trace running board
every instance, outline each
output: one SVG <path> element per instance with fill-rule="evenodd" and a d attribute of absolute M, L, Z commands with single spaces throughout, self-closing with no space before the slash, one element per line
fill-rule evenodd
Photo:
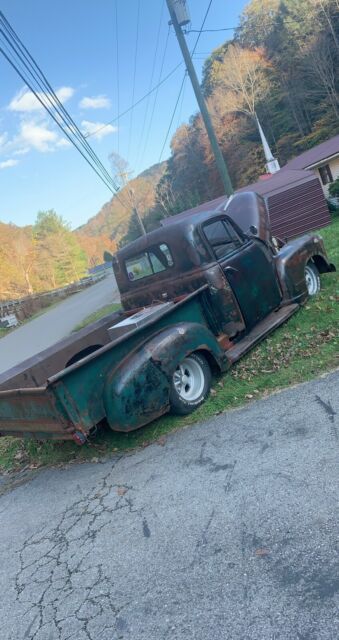
<path fill-rule="evenodd" d="M 265 336 L 273 331 L 295 313 L 300 308 L 300 304 L 292 304 L 281 308 L 276 311 L 272 312 L 253 328 L 250 333 L 232 347 L 226 351 L 226 355 L 232 365 L 238 360 L 258 343 Z"/>

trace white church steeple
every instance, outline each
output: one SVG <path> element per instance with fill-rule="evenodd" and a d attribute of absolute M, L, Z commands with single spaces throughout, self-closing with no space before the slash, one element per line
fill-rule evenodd
<path fill-rule="evenodd" d="M 262 128 L 258 119 L 257 115 L 255 114 L 256 121 L 261 139 L 265 155 L 266 161 L 266 169 L 267 173 L 271 173 L 271 174 L 275 173 L 280 170 L 280 166 L 278 160 L 274 158 L 271 151 L 268 143 Z"/>

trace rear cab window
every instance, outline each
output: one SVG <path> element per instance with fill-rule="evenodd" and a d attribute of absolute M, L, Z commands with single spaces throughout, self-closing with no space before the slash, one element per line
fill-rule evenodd
<path fill-rule="evenodd" d="M 154 246 L 125 261 L 125 265 L 128 279 L 132 282 L 138 280 L 148 277 L 166 270 L 172 267 L 174 263 L 171 252 L 167 244 L 163 243 L 162 244 Z"/>

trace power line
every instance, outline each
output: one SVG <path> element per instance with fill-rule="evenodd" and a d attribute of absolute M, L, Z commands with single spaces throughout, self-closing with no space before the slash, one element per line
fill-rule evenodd
<path fill-rule="evenodd" d="M 1 46 L 0 51 L 22 79 L 28 86 L 34 94 L 37 99 L 48 112 L 51 116 L 55 122 L 63 131 L 63 132 L 69 140 L 78 150 L 84 158 L 90 165 L 94 170 L 100 178 L 111 191 L 114 192 L 113 188 L 108 185 L 105 180 L 102 176 L 95 168 L 84 154 L 76 144 L 69 134 L 63 130 L 61 125 L 56 118 L 37 93 L 20 71 L 16 65 L 10 58 Z"/>
<path fill-rule="evenodd" d="M 134 62 L 133 77 L 132 100 L 132 104 L 134 103 L 135 93 L 136 70 L 137 66 L 137 57 L 138 49 L 139 33 L 140 11 L 140 0 L 138 0 L 137 13 L 137 19 L 136 36 L 135 43 Z M 129 158 L 131 138 L 132 134 L 133 122 L 133 118 L 134 108 L 132 108 L 130 116 L 130 122 L 128 142 L 127 158 Z"/>
<path fill-rule="evenodd" d="M 140 99 L 120 114 L 116 117 L 104 124 L 94 131 L 85 135 L 84 137 L 87 138 L 92 136 L 96 134 L 111 124 L 115 123 L 137 106 L 144 101 L 147 97 L 153 93 L 171 77 L 183 63 L 181 60 L 164 78 Z"/>
<path fill-rule="evenodd" d="M 186 78 L 186 72 L 183 77 L 179 92 L 177 98 L 172 114 L 168 128 L 166 134 L 165 139 L 163 143 L 158 162 L 160 163 L 161 161 L 162 155 L 167 142 L 168 137 L 172 126 L 176 111 L 176 110 L 178 106 L 185 82 Z"/>
<path fill-rule="evenodd" d="M 116 41 L 116 62 L 117 84 L 117 112 L 119 115 L 120 109 L 120 90 L 119 67 L 119 44 L 118 33 L 119 35 L 118 26 L 118 0 L 115 0 L 115 19 Z M 119 155 L 120 141 L 120 131 L 118 126 L 117 131 L 117 145 L 118 153 Z"/>
<path fill-rule="evenodd" d="M 161 27 L 165 2 L 165 0 L 163 0 L 161 4 L 161 8 L 159 21 L 157 33 L 155 49 L 150 79 L 149 88 L 150 92 L 152 86 L 155 70 L 156 65 L 159 46 Z M 138 166 L 145 129 L 148 114 L 150 99 L 150 94 L 147 100 L 146 107 L 143 120 L 139 145 L 136 158 L 136 166 Z"/>
<path fill-rule="evenodd" d="M 186 74 L 186 70 L 180 87 L 179 92 L 172 114 L 169 126 L 167 130 L 164 142 L 161 151 L 158 162 L 160 162 L 162 157 L 163 152 L 166 145 L 175 115 L 177 107 L 179 103 L 181 94 L 183 90 L 185 84 Z M 212 4 L 212 0 L 210 0 L 206 10 L 200 30 L 198 30 L 198 35 L 195 42 L 194 46 L 190 54 L 191 58 L 192 58 L 194 54 L 196 49 L 207 18 Z"/>
<path fill-rule="evenodd" d="M 182 31 L 186 34 L 193 33 L 200 33 L 198 34 L 209 32 L 215 32 L 228 31 L 232 31 L 238 28 L 239 27 L 228 27 L 228 28 L 208 29 L 197 29 L 199 30 L 191 29 Z"/>
<path fill-rule="evenodd" d="M 169 39 L 170 27 L 168 30 L 164 48 L 159 74 L 159 80 L 154 98 L 151 115 L 148 126 L 146 135 L 143 149 L 141 157 L 140 164 L 142 164 L 145 153 L 147 146 L 152 125 L 158 96 L 158 92 L 159 88 L 163 81 L 160 81 L 163 71 L 167 50 L 168 43 Z"/>
<path fill-rule="evenodd" d="M 199 30 L 191 29 L 186 29 L 182 31 L 186 34 L 185 35 L 192 33 L 204 33 L 213 32 L 234 31 L 241 30 L 241 26 L 238 25 L 238 26 L 222 28 L 210 29 L 197 29 Z M 300 21 L 291 19 L 285 19 L 284 21 L 283 19 L 283 24 L 300 24 Z M 278 15 L 272 19 L 272 26 L 274 22 L 274 21 Z"/>
<path fill-rule="evenodd" d="M 181 101 L 179 106 L 177 122 L 176 126 L 177 130 L 180 125 L 180 121 L 182 112 L 184 98 L 185 92 L 185 88 L 187 85 L 187 71 L 185 74 L 183 90 L 182 89 L 182 94 Z"/>
<path fill-rule="evenodd" d="M 0 11 L 0 22 L 6 30 L 12 41 L 7 36 L 2 30 L 2 34 L 10 45 L 20 62 L 27 69 L 31 76 L 43 93 L 52 107 L 61 119 L 71 131 L 87 151 L 97 166 L 105 175 L 109 182 L 113 182 L 110 175 L 85 139 L 83 135 L 62 104 L 42 71 L 21 40 L 3 14 Z M 47 86 L 47 93 L 44 92 Z M 17 52 L 16 45 L 20 53 Z M 15 40 L 15 45 L 12 44 Z M 23 55 L 24 59 L 20 56 Z"/>
<path fill-rule="evenodd" d="M 0 12 L 0 23 L 2 27 L 0 31 L 3 37 L 12 49 L 12 52 L 3 42 L 3 47 L 1 51 L 7 60 L 31 90 L 37 99 L 46 110 L 68 139 L 77 149 L 109 189 L 113 192 L 117 188 L 110 175 L 102 164 L 98 157 L 85 139 L 82 133 L 63 106 L 38 65 L 7 20 L 2 12 Z M 78 142 L 90 159 L 90 161 L 77 144 Z M 33 80 L 28 79 L 25 69 L 26 69 Z M 41 94 L 36 89 L 36 85 L 41 89 Z M 13 59 L 13 51 L 18 61 Z M 62 126 L 65 125 L 66 129 Z"/>

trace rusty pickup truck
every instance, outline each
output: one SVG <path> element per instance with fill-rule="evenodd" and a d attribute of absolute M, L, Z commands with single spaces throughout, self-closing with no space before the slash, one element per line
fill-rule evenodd
<path fill-rule="evenodd" d="M 122 309 L 104 318 L 0 375 L 0 434 L 6 435 L 73 440 L 81 445 L 97 425 L 105 420 L 113 430 L 126 432 L 139 428 L 169 411 L 185 415 L 198 407 L 208 396 L 213 370 L 225 371 L 256 344 L 295 313 L 308 296 L 316 294 L 320 287 L 320 274 L 336 270 L 329 261 L 321 237 L 311 233 L 287 243 L 272 237 L 264 200 L 252 192 L 236 194 L 224 208 L 214 211 L 175 216 L 167 224 L 120 249 L 113 258 L 113 268 L 121 295 Z"/>

